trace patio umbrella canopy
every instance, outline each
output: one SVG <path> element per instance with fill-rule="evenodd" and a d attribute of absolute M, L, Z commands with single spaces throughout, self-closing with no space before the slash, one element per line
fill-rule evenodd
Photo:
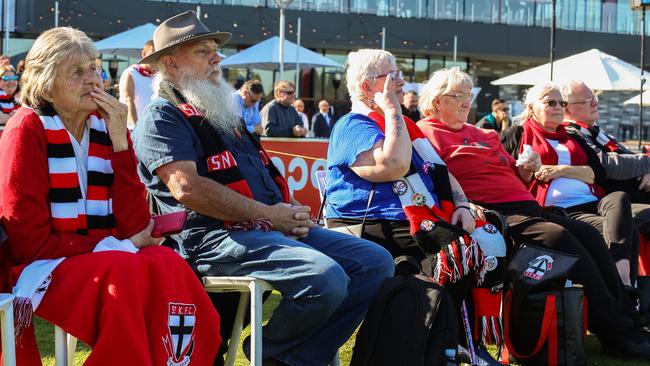
<path fill-rule="evenodd" d="M 591 50 L 580 53 L 553 62 L 553 81 L 559 83 L 574 80 L 582 80 L 591 88 L 595 90 L 611 91 L 638 90 L 640 86 L 640 68 L 596 49 Z M 550 81 L 550 62 L 543 65 L 492 81 L 492 85 L 534 85 Z"/>
<path fill-rule="evenodd" d="M 640 99 L 640 95 L 637 95 L 623 102 L 624 105 L 639 105 Z M 643 92 L 643 107 L 650 106 L 650 90 L 648 90 Z"/>
<path fill-rule="evenodd" d="M 131 29 L 111 36 L 94 43 L 100 54 L 110 54 L 135 58 L 140 58 L 143 47 L 147 41 L 152 39 L 156 25 L 151 23 L 147 23 Z"/>
<path fill-rule="evenodd" d="M 279 68 L 279 37 L 275 36 L 257 44 L 235 54 L 230 56 L 220 63 L 221 67 L 226 68 L 249 68 L 269 70 L 274 70 Z M 308 49 L 303 47 L 299 47 L 295 44 L 285 39 L 284 44 L 284 69 L 295 69 L 297 56 L 301 67 L 331 67 L 342 68 L 342 65 L 330 59 Z"/>

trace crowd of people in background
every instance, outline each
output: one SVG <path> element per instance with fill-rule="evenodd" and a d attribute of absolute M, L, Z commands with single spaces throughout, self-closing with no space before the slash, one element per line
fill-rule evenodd
<path fill-rule="evenodd" d="M 236 308 L 233 303 L 210 302 L 196 276 L 249 276 L 265 280 L 281 293 L 280 303 L 264 329 L 263 365 L 326 365 L 357 328 L 383 280 L 394 275 L 396 256 L 412 255 L 423 271 L 450 292 L 456 306 L 473 299 L 474 289 L 495 293 L 502 291 L 507 260 L 524 242 L 575 256 L 577 261 L 568 278 L 584 287 L 588 301 L 588 329 L 599 338 L 604 352 L 622 357 L 650 359 L 650 281 L 639 277 L 637 262 L 642 241 L 650 236 L 650 156 L 631 151 L 598 126 L 598 96 L 581 81 L 530 87 L 523 98 L 524 112 L 514 120 L 504 99 L 494 99 L 490 112 L 475 125 L 467 122 L 474 96 L 472 77 L 457 67 L 435 71 L 419 90 L 404 92 L 404 79 L 390 51 L 367 49 L 350 52 L 346 64 L 346 84 L 351 106 L 349 113 L 334 112 L 328 99 L 319 100 L 311 117 L 292 82 L 278 79 L 266 104 L 262 82 L 248 79 L 236 90 L 224 79 L 217 50 L 230 40 L 231 33 L 211 32 L 191 11 L 164 20 L 143 48 L 140 61 L 124 70 L 118 82 L 119 100 L 107 92 L 112 83 L 91 40 L 81 31 L 63 27 L 45 31 L 15 69 L 7 56 L 0 56 L 0 125 L 5 126 L 0 143 L 0 223 L 10 238 L 0 246 L 0 291 L 19 290 L 18 312 L 36 313 L 93 347 L 90 358 L 103 366 L 121 358 L 145 365 L 190 362 L 208 365 L 219 354 L 217 365 L 222 363 Z M 288 184 L 261 143 L 261 137 L 329 139 L 326 179 L 325 224 L 332 228 L 362 225 L 358 236 L 321 228 L 313 219 L 314 213 L 291 196 Z M 153 231 L 152 214 L 188 213 L 183 231 L 169 236 L 163 247 Z M 17 351 L 21 366 L 40 363 L 29 316 L 18 317 L 22 340 Z M 180 319 L 194 322 L 190 341 L 170 331 Z M 497 212 L 503 217 L 506 235 L 487 222 L 485 211 Z M 492 356 L 480 349 L 484 361 Z"/>

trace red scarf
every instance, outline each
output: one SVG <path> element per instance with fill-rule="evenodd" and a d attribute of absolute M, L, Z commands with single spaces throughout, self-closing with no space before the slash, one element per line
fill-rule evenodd
<path fill-rule="evenodd" d="M 529 146 L 540 155 L 541 161 L 543 165 L 558 165 L 558 157 L 557 153 L 553 147 L 547 140 L 554 140 L 567 147 L 569 151 L 572 166 L 588 165 L 588 159 L 587 154 L 575 139 L 568 135 L 564 126 L 560 125 L 554 133 L 546 130 L 536 121 L 532 117 L 526 121 L 522 124 L 523 130 L 519 153 L 522 154 L 525 146 Z M 552 181 L 544 182 L 533 178 L 528 185 L 529 190 L 533 194 L 540 205 L 544 206 L 548 190 Z M 603 188 L 593 184 L 589 184 L 590 189 L 593 194 L 598 197 L 602 197 L 604 192 Z"/>
<path fill-rule="evenodd" d="M 134 69 L 142 75 L 142 76 L 151 78 L 152 77 L 158 72 L 156 70 L 148 66 L 136 64 L 135 66 L 134 64 Z"/>

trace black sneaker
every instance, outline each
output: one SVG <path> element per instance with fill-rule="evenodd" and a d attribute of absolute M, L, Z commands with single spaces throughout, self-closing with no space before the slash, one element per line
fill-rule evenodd
<path fill-rule="evenodd" d="M 607 337 L 606 339 L 600 338 L 601 348 L 601 353 L 618 358 L 625 358 L 646 360 L 650 360 L 650 343 L 643 338 L 646 338 L 638 334 L 623 334 L 613 337 Z"/>

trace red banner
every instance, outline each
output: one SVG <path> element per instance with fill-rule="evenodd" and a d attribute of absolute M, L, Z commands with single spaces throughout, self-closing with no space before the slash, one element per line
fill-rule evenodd
<path fill-rule="evenodd" d="M 282 138 L 262 138 L 262 144 L 272 158 L 273 162 L 287 180 L 290 192 L 297 201 L 312 208 L 312 214 L 316 217 L 320 204 L 320 199 L 316 176 L 316 171 L 326 169 L 326 163 L 328 144 L 328 139 Z"/>

